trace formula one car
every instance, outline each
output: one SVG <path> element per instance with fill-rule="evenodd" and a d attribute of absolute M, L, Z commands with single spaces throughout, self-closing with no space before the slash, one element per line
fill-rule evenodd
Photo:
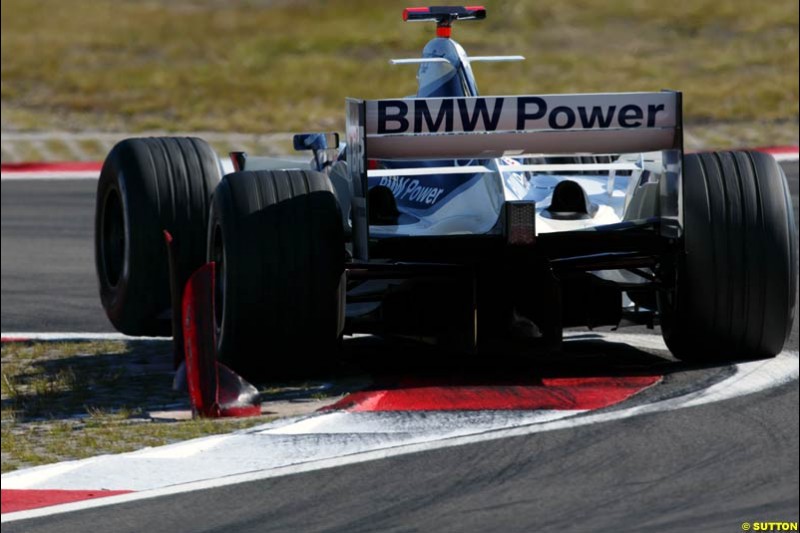
<path fill-rule="evenodd" d="M 142 138 L 122 140 L 106 158 L 97 190 L 96 263 L 103 306 L 116 329 L 131 335 L 169 335 L 182 285 L 202 265 L 214 263 L 213 331 L 218 357 L 245 372 L 262 372 L 285 367 L 305 368 L 332 358 L 343 334 L 364 333 L 437 345 L 452 352 L 490 354 L 498 349 L 559 350 L 564 328 L 659 324 L 668 347 L 676 357 L 696 362 L 772 357 L 781 351 L 793 322 L 798 275 L 797 234 L 784 172 L 771 156 L 754 152 L 683 153 L 681 92 L 479 96 L 471 65 L 483 61 L 521 60 L 521 56 L 469 56 L 451 37 L 453 22 L 486 17 L 483 7 L 406 8 L 403 20 L 435 22 L 436 34 L 419 57 L 391 62 L 417 66 L 418 92 L 414 97 L 346 101 L 346 144 L 328 132 L 296 135 L 295 148 L 314 151 L 311 164 L 282 166 L 278 161 L 231 153 L 232 172 L 223 176 L 225 165 L 204 141 L 192 138 Z M 173 286 L 162 231 L 167 230 L 174 245 Z"/>

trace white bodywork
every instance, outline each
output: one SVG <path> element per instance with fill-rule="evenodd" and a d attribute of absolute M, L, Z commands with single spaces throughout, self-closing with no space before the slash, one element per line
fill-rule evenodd
<path fill-rule="evenodd" d="M 496 225 L 504 201 L 535 201 L 537 214 L 535 227 L 537 234 L 579 230 L 621 222 L 631 193 L 645 170 L 657 175 L 662 171 L 661 151 L 637 156 L 622 156 L 612 164 L 525 165 L 512 158 L 492 159 L 486 166 L 472 166 L 431 169 L 413 169 L 421 172 L 394 170 L 369 171 L 369 177 L 382 177 L 386 182 L 404 178 L 411 179 L 416 174 L 453 174 L 479 171 L 483 174 L 467 187 L 450 195 L 428 210 L 405 210 L 400 206 L 400 212 L 419 218 L 418 222 L 395 225 L 370 225 L 370 234 L 375 237 L 388 236 L 422 236 L 489 233 Z M 599 208 L 593 217 L 575 220 L 557 220 L 541 214 L 550 204 L 554 187 L 564 179 L 579 183 L 589 200 Z M 607 169 L 606 173 L 593 175 L 582 174 L 568 175 L 551 173 L 559 167 L 569 171 L 599 171 L 601 167 Z M 629 175 L 617 176 L 616 169 L 627 169 Z M 546 169 L 549 173 L 537 172 L 538 168 Z"/>

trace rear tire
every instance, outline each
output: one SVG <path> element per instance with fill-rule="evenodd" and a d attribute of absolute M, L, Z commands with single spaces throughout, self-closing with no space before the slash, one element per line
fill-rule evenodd
<path fill-rule="evenodd" d="M 344 238 L 340 211 L 329 180 L 323 173 L 302 170 L 241 171 L 226 176 L 219 185 L 213 199 L 208 232 L 208 260 L 217 262 L 216 296 L 215 300 L 218 353 L 220 359 L 246 374 L 273 375 L 302 370 L 307 373 L 309 363 L 316 365 L 331 360 L 330 353 L 335 350 L 343 328 L 344 312 Z"/>
<path fill-rule="evenodd" d="M 116 330 L 129 335 L 167 335 L 171 334 L 170 299 L 169 269 L 163 230 L 169 231 L 176 240 L 180 272 L 192 272 L 204 263 L 207 220 L 211 195 L 220 178 L 220 166 L 216 155 L 207 143 L 198 138 L 127 138 L 116 145 L 105 159 L 98 184 L 95 223 L 95 260 L 102 306 Z"/>
<path fill-rule="evenodd" d="M 685 252 L 677 267 L 677 284 L 673 296 L 661 298 L 662 330 L 666 344 L 675 356 L 684 360 L 703 362 L 773 357 L 780 352 L 790 332 L 794 317 L 798 276 L 797 233 L 786 179 L 782 169 L 771 156 L 756 152 L 717 152 L 686 155 L 683 180 Z"/>

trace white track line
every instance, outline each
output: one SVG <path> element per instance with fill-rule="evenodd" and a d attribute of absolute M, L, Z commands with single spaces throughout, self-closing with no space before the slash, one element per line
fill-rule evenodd
<path fill-rule="evenodd" d="M 790 153 L 791 152 L 783 153 L 775 153 L 767 152 L 774 157 L 776 161 L 781 162 L 794 162 L 800 160 L 800 155 L 798 152 Z"/>
<path fill-rule="evenodd" d="M 478 423 L 471 429 L 467 420 L 451 420 L 457 432 L 422 435 L 410 440 L 395 437 L 414 433 L 420 421 L 413 420 L 406 433 L 373 433 L 380 425 L 376 412 L 364 418 L 363 433 L 358 431 L 359 417 L 343 417 L 341 413 L 325 413 L 299 419 L 284 420 L 228 435 L 203 438 L 160 448 L 155 448 L 123 455 L 162 460 L 164 466 L 174 462 L 177 468 L 186 468 L 185 460 L 191 460 L 215 470 L 216 478 L 177 483 L 160 488 L 2 515 L 2 523 L 141 500 L 341 466 L 431 450 L 612 421 L 634 416 L 663 412 L 727 400 L 786 384 L 798 378 L 798 352 L 785 351 L 773 359 L 737 364 L 731 376 L 705 389 L 662 401 L 593 414 L 562 413 L 564 417 L 549 419 L 551 413 L 540 413 L 541 417 L 525 420 L 525 413 L 517 413 L 507 420 L 506 428 L 493 423 Z M 82 466 L 114 460 L 122 456 L 107 456 L 97 458 L 12 472 L 2 476 L 3 488 L 41 487 L 61 476 L 76 475 Z M 609 340 L 624 342 L 642 348 L 666 349 L 658 336 L 614 334 L 608 336 Z M 265 457 L 269 458 L 282 441 L 293 454 L 288 458 L 291 462 L 262 469 L 257 465 Z M 330 434 L 332 428 L 341 427 L 342 418 L 346 418 L 350 433 Z M 234 467 L 238 472 L 220 476 L 220 469 Z M 322 457 L 316 452 L 321 447 L 335 454 Z M 298 426 L 298 434 L 291 434 L 293 425 Z M 306 433 L 305 431 L 325 431 L 321 433 Z M 325 443 L 335 445 L 326 449 Z"/>
<path fill-rule="evenodd" d="M 42 181 L 75 180 L 99 180 L 99 171 L 49 171 L 45 172 L 37 171 L 24 171 L 18 172 L 14 171 L 0 172 L 0 181 L 14 181 L 33 180 Z"/>
<path fill-rule="evenodd" d="M 73 332 L 2 332 L 0 337 L 4 343 L 10 340 L 33 341 L 141 341 L 160 341 L 171 340 L 171 337 L 133 337 L 118 333 Z"/>
<path fill-rule="evenodd" d="M 172 339 L 171 337 L 155 337 L 129 336 L 121 333 L 113 332 L 1 332 L 0 336 L 3 342 L 20 341 L 99 341 L 107 340 L 114 341 L 168 341 Z M 371 335 L 363 334 L 355 334 L 346 336 L 348 338 L 368 337 Z"/>

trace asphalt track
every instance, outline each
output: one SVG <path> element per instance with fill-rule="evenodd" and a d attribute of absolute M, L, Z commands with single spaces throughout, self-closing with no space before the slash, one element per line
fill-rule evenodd
<path fill-rule="evenodd" d="M 376 531 L 740 531 L 742 522 L 767 521 L 798 521 L 800 482 L 800 400 L 797 380 L 788 385 L 721 403 L 550 432 L 478 443 L 184 494 L 5 524 L 3 531 Z M 2 182 L 2 331 L 111 331 L 97 301 L 92 258 L 92 224 L 94 181 Z M 798 220 L 798 163 L 784 163 Z M 787 349 L 798 350 L 797 317 Z M 695 375 L 700 378 L 722 370 L 698 368 Z M 625 362 L 623 352 L 609 354 Z"/>

